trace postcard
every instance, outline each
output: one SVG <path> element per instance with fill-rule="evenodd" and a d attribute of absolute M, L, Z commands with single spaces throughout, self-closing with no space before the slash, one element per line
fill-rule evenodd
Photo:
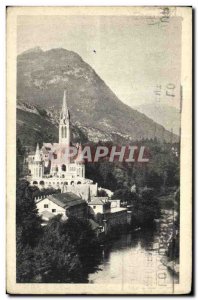
<path fill-rule="evenodd" d="M 7 207 L 7 293 L 12 294 L 116 295 L 187 294 L 191 293 L 192 275 L 192 7 L 157 6 L 140 7 L 22 7 L 7 7 Z"/>

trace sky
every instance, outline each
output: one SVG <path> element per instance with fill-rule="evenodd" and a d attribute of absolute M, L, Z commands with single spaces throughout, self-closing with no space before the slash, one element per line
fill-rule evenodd
<path fill-rule="evenodd" d="M 156 24 L 152 25 L 151 20 L 147 17 L 123 16 L 28 16 L 18 16 L 17 23 L 17 48 L 18 54 L 28 49 L 38 46 L 45 50 L 56 48 L 63 48 L 74 51 L 80 55 L 84 61 L 91 65 L 99 75 L 118 97 L 122 101 L 132 107 L 150 103 L 161 103 L 179 108 L 181 65 L 181 19 L 177 17 L 171 17 L 167 23 L 163 23 L 156 19 Z"/>

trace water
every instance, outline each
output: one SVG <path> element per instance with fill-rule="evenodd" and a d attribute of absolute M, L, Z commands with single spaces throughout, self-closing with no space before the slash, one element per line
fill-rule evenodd
<path fill-rule="evenodd" d="M 104 246 L 102 262 L 99 266 L 100 270 L 93 274 L 89 274 L 89 283 L 100 284 L 119 284 L 121 283 L 137 285 L 135 284 L 141 284 L 145 286 L 149 286 L 170 285 L 177 282 L 177 280 L 161 262 L 162 256 L 159 252 L 159 239 L 156 233 L 151 230 L 139 231 L 128 234 L 124 234 L 118 239 Z"/>

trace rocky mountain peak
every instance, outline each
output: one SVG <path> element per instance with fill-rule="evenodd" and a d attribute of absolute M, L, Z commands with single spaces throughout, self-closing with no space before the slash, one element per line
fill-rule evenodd
<path fill-rule="evenodd" d="M 51 106 L 54 110 L 59 110 L 61 107 L 64 88 L 67 90 L 67 101 L 73 123 L 78 122 L 82 127 L 93 128 L 97 131 L 103 132 L 107 134 L 117 133 L 122 136 L 126 136 L 133 140 L 150 139 L 155 137 L 159 139 L 164 139 L 168 141 L 172 138 L 171 133 L 144 115 L 121 102 L 100 77 L 96 73 L 91 66 L 86 63 L 77 53 L 61 48 L 52 49 L 44 51 L 38 49 L 35 51 L 30 50 L 18 56 L 17 65 L 17 99 L 40 106 L 46 109 Z M 178 139 L 175 135 L 173 138 Z"/>

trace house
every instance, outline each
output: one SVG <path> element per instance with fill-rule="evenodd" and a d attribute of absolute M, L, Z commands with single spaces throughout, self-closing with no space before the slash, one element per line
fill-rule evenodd
<path fill-rule="evenodd" d="M 131 222 L 131 212 L 126 209 L 128 208 L 124 208 L 120 206 L 120 200 L 118 199 L 108 199 L 108 197 L 92 197 L 90 202 L 88 202 L 89 207 L 89 211 L 104 228 L 105 233 L 106 233 L 114 227 L 118 225 L 123 225 L 130 224 Z M 99 216 L 98 214 L 100 214 L 100 218 Z"/>
<path fill-rule="evenodd" d="M 88 203 L 88 204 L 90 208 L 92 213 L 96 215 L 99 213 L 102 214 L 108 209 L 110 208 L 110 204 L 108 200 L 108 197 L 91 197 L 91 201 L 89 202 Z"/>
<path fill-rule="evenodd" d="M 41 215 L 43 219 L 43 220 L 47 221 L 52 217 L 52 213 L 55 217 L 55 215 L 62 214 L 63 218 L 65 220 L 72 216 L 72 217 L 76 217 L 82 219 L 86 219 L 87 217 L 87 202 L 77 195 L 73 193 L 69 192 L 67 193 L 62 193 L 50 195 L 36 201 L 36 205 L 38 210 L 39 215 Z"/>

